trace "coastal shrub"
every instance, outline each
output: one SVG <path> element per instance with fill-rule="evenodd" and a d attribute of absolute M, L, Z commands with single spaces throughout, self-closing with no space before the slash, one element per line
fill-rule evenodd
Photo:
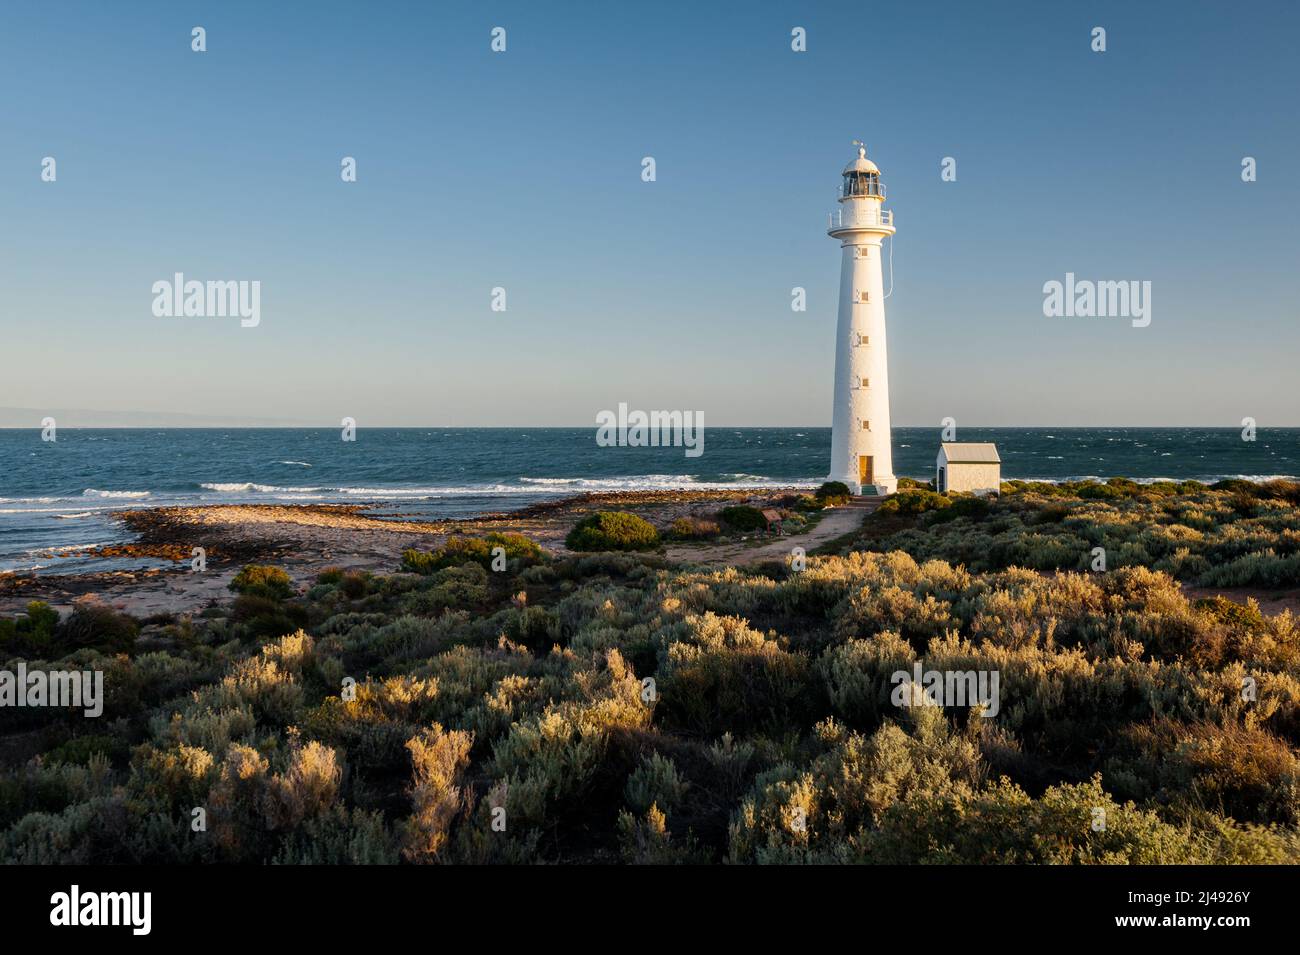
<path fill-rule="evenodd" d="M 921 491 L 902 491 L 886 500 L 866 524 L 857 545 L 875 551 L 902 549 L 919 559 L 940 558 L 981 572 L 1019 565 L 1042 570 L 1087 570 L 1095 547 L 1105 548 L 1108 569 L 1138 565 L 1164 570 L 1189 583 L 1222 587 L 1253 586 L 1284 587 L 1300 583 L 1300 514 L 1286 500 L 1290 487 L 1279 488 L 1275 498 L 1267 485 L 1243 484 L 1251 489 L 1250 505 L 1243 509 L 1236 500 L 1247 497 L 1238 488 L 1215 490 L 1195 482 L 1166 482 L 1149 485 L 1114 479 L 1108 482 L 1064 482 L 1058 485 L 1012 481 L 997 502 L 962 495 L 950 498 Z M 902 517 L 915 518 L 904 525 Z"/>
<path fill-rule="evenodd" d="M 339 590 L 350 600 L 357 600 L 366 595 L 370 588 L 373 577 L 368 571 L 348 571 L 341 576 L 337 584 Z"/>
<path fill-rule="evenodd" d="M 689 784 L 680 778 L 674 761 L 655 752 L 643 759 L 638 767 L 629 777 L 625 789 L 625 794 L 628 806 L 639 814 L 643 814 L 655 806 L 670 812 L 676 810 L 684 801 Z"/>
<path fill-rule="evenodd" d="M 440 724 L 435 724 L 411 739 L 405 744 L 411 755 L 413 782 L 410 793 L 414 811 L 405 826 L 403 855 L 413 862 L 432 862 L 437 860 L 446 846 L 453 820 L 470 809 L 469 796 L 459 780 L 468 763 L 473 741 L 472 735 L 461 731 L 446 732 Z"/>
<path fill-rule="evenodd" d="M 482 537 L 451 535 L 444 545 L 432 551 L 425 552 L 409 549 L 403 552 L 402 569 L 421 574 L 429 574 L 442 569 L 473 563 L 490 570 L 497 550 L 503 553 L 508 566 L 515 570 L 538 562 L 544 557 L 540 545 L 521 534 L 492 532 Z"/>
<path fill-rule="evenodd" d="M 71 614 L 62 622 L 57 631 L 58 642 L 66 650 L 81 648 L 94 648 L 107 653 L 129 653 L 133 651 L 140 626 L 133 618 L 101 604 L 83 600 L 76 603 Z"/>
<path fill-rule="evenodd" d="M 797 723 L 815 707 L 815 691 L 806 657 L 783 649 L 778 640 L 751 629 L 740 617 L 721 617 L 711 612 L 687 617 L 685 634 L 666 648 L 660 671 L 664 725 L 712 735 L 728 732 L 743 733 Z"/>
<path fill-rule="evenodd" d="M 649 549 L 658 545 L 658 534 L 654 526 L 639 516 L 625 512 L 599 511 L 584 517 L 571 531 L 566 539 L 566 546 L 573 551 L 632 551 Z"/>
<path fill-rule="evenodd" d="M 1196 600 L 1194 605 L 1196 609 L 1208 615 L 1217 621 L 1238 630 L 1257 631 L 1266 627 L 1266 622 L 1257 601 L 1251 598 L 1244 604 L 1237 603 L 1221 595 L 1217 595 L 1211 598 L 1204 598 Z"/>
<path fill-rule="evenodd" d="M 952 500 L 943 494 L 921 489 L 901 490 L 888 497 L 880 504 L 875 513 L 882 516 L 915 515 L 952 506 Z"/>
<path fill-rule="evenodd" d="M 973 793 L 982 780 L 983 771 L 977 746 L 970 740 L 953 733 L 937 707 L 918 707 L 910 712 L 912 733 L 890 722 L 868 737 L 848 730 L 831 720 L 816 726 L 825 751 L 803 770 L 786 761 L 759 775 L 751 791 L 734 814 L 730 827 L 729 861 L 737 862 L 831 863 L 869 860 L 869 838 L 875 825 L 895 804 Z"/>
<path fill-rule="evenodd" d="M 807 528 L 809 519 L 800 513 L 792 511 L 783 512 L 780 523 L 780 528 L 783 533 L 801 533 Z"/>
<path fill-rule="evenodd" d="M 35 761 L 0 774 L 0 831 L 31 813 L 61 813 L 71 806 L 111 794 L 114 780 L 109 760 L 100 753 L 88 758 L 86 765 L 66 763 L 52 763 L 48 765 Z"/>
<path fill-rule="evenodd" d="M 267 757 L 251 746 L 234 744 L 226 752 L 219 773 L 208 794 L 209 822 L 213 840 L 229 862 L 253 861 L 265 858 L 276 849 L 281 834 L 295 829 L 305 821 L 328 814 L 336 805 L 342 773 L 335 751 L 314 741 L 301 745 L 294 743 L 290 746 L 282 772 L 274 772 Z"/>
<path fill-rule="evenodd" d="M 263 809 L 267 826 L 272 829 L 291 829 L 301 824 L 305 818 L 320 816 L 332 808 L 337 797 L 342 776 L 342 770 L 334 750 L 314 740 L 301 745 L 294 745 L 289 755 L 288 765 L 283 773 L 273 775 L 269 780 Z"/>
<path fill-rule="evenodd" d="M 308 613 L 303 607 L 282 603 L 273 598 L 255 594 L 242 594 L 235 599 L 231 609 L 231 620 L 240 625 L 242 634 L 254 639 L 276 638 L 305 626 L 308 622 Z"/>
<path fill-rule="evenodd" d="M 719 515 L 721 522 L 730 530 L 736 532 L 750 532 L 763 529 L 767 526 L 766 519 L 760 509 L 746 505 L 733 505 L 722 509 Z"/>
<path fill-rule="evenodd" d="M 974 520 L 979 520 L 988 514 L 991 509 L 990 502 L 985 498 L 964 494 L 950 495 L 951 501 L 949 506 L 936 508 L 931 518 L 931 523 L 939 523 L 964 517 Z"/>
<path fill-rule="evenodd" d="M 250 564 L 243 567 L 230 582 L 229 589 L 242 595 L 273 600 L 285 600 L 293 596 L 295 591 L 291 578 L 283 569 L 271 566 Z"/>
<path fill-rule="evenodd" d="M 640 819 L 625 811 L 620 812 L 617 823 L 623 860 L 628 864 L 639 865 L 697 865 L 711 861 L 710 854 L 703 850 L 689 830 L 682 839 L 669 832 L 666 814 L 656 805 L 651 805 Z"/>
<path fill-rule="evenodd" d="M 1248 586 L 1281 587 L 1300 583 L 1300 554 L 1282 556 L 1275 553 L 1271 547 L 1262 551 L 1237 558 L 1226 563 L 1211 567 L 1200 576 L 1198 583 L 1207 586 L 1241 587 Z"/>
<path fill-rule="evenodd" d="M 17 864 L 40 865 L 88 865 L 93 861 L 101 864 L 129 862 L 132 831 L 129 806 L 120 795 L 106 795 L 73 804 L 58 813 L 33 812 L 23 817 L 6 832 L 0 835 L 0 855 Z"/>
<path fill-rule="evenodd" d="M 273 861 L 280 865 L 392 865 L 400 861 L 397 845 L 384 820 L 382 813 L 336 805 L 329 811 L 318 816 L 306 818 L 283 842 Z"/>
<path fill-rule="evenodd" d="M 66 763 L 76 765 L 88 765 L 91 759 L 98 755 L 108 760 L 110 765 L 124 762 L 129 755 L 130 748 L 128 742 L 114 735 L 95 734 L 75 737 L 64 742 L 48 753 L 45 758 L 48 763 Z"/>
<path fill-rule="evenodd" d="M 1118 804 L 1102 787 L 1099 776 L 1086 783 L 1053 786 L 1036 800 L 1005 779 L 981 791 L 961 789 L 935 798 L 915 798 L 893 805 L 881 815 L 877 830 L 864 834 L 861 844 L 865 858 L 879 864 L 1062 865 L 1128 864 L 1133 865 L 1159 865 L 1211 861 L 1213 848 L 1201 848 L 1190 831 L 1161 820 L 1158 814 L 1129 803 Z M 1096 819 L 1105 819 L 1105 828 L 1093 827 Z"/>
<path fill-rule="evenodd" d="M 898 490 L 920 489 L 929 490 L 935 490 L 932 480 L 922 481 L 906 477 L 899 477 L 897 481 L 897 486 Z"/>
<path fill-rule="evenodd" d="M 321 571 L 317 576 L 317 584 L 336 585 L 341 582 L 345 574 L 345 569 L 338 567 L 328 567 Z"/>
<path fill-rule="evenodd" d="M 679 540 L 698 540 L 714 538 L 720 534 L 721 528 L 717 522 L 690 516 L 674 519 L 670 529 L 671 538 Z"/>
<path fill-rule="evenodd" d="M 1081 483 L 1071 489 L 1075 496 L 1083 499 L 1096 500 L 1111 500 L 1126 497 L 1125 487 L 1090 481 Z"/>
<path fill-rule="evenodd" d="M 500 790 L 510 818 L 529 826 L 538 825 L 564 805 L 579 805 L 598 783 L 611 735 L 644 730 L 649 724 L 653 710 L 642 698 L 642 685 L 617 651 L 610 650 L 591 668 L 576 672 L 572 678 L 581 691 L 580 699 L 549 704 L 539 718 L 512 723 L 506 736 L 494 745 L 491 769 L 494 777 L 504 784 Z"/>
<path fill-rule="evenodd" d="M 10 656 L 43 656 L 48 654 L 54 644 L 54 633 L 59 621 L 59 613 L 43 601 L 32 601 L 27 604 L 25 615 L 14 618 L 0 618 L 0 652 Z"/>
<path fill-rule="evenodd" d="M 817 661 L 815 669 L 824 683 L 834 713 L 849 726 L 868 728 L 878 726 L 884 715 L 894 715 L 895 711 L 890 702 L 893 672 L 910 671 L 915 654 L 911 646 L 895 631 L 884 631 L 869 639 L 853 639 L 829 648 Z"/>
<path fill-rule="evenodd" d="M 137 748 L 131 757 L 129 789 L 133 794 L 171 811 L 203 804 L 217 775 L 214 755 L 202 747 L 180 743 L 164 747 L 153 744 L 145 744 Z"/>
<path fill-rule="evenodd" d="M 468 609 L 487 603 L 489 596 L 489 572 L 477 563 L 468 563 L 457 566 L 448 567 L 433 573 L 427 585 L 404 595 L 399 602 L 399 608 L 402 613 L 423 616 L 434 616 L 448 609 Z"/>
<path fill-rule="evenodd" d="M 1295 863 L 1300 849 L 1300 617 L 1246 593 L 1184 591 L 1202 575 L 1300 555 L 1300 519 L 1284 487 L 1224 488 L 1105 482 L 1113 497 L 1080 497 L 1073 486 L 1013 484 L 982 513 L 955 494 L 946 508 L 865 521 L 856 551 L 789 564 L 696 568 L 658 556 L 614 552 L 565 556 L 503 580 L 474 560 L 420 574 L 371 575 L 355 603 L 341 590 L 348 572 L 328 573 L 300 600 L 241 594 L 204 616 L 142 624 L 133 653 L 64 645 L 65 627 L 48 607 L 8 621 L 0 654 L 11 654 L 19 633 L 44 632 L 45 647 L 27 665 L 104 671 L 105 719 L 24 722 L 16 710 L 0 733 L 0 863 L 576 863 L 783 862 L 1113 864 Z M 896 705 L 893 673 L 997 673 L 1000 710 L 993 720 L 952 699 L 944 707 Z M 191 833 L 188 813 L 206 805 L 210 831 Z M 265 616 L 277 630 L 250 646 L 251 623 Z M 1108 572 L 1087 572 L 1093 546 L 1107 548 Z M 493 809 L 507 808 L 511 838 L 492 831 Z M 1106 830 L 1093 830 L 1094 809 L 1106 812 Z"/>
<path fill-rule="evenodd" d="M 1120 750 L 1110 763 L 1111 771 L 1121 776 L 1134 794 L 1164 802 L 1190 801 L 1187 794 L 1196 793 L 1195 802 L 1244 822 L 1295 825 L 1300 821 L 1300 761 L 1287 743 L 1265 730 L 1219 726 L 1208 723 L 1185 724 L 1166 719 L 1134 726 L 1124 733 Z"/>
<path fill-rule="evenodd" d="M 836 481 L 828 481 L 819 486 L 813 496 L 825 506 L 837 506 L 847 503 L 851 495 L 850 488 L 844 482 Z"/>

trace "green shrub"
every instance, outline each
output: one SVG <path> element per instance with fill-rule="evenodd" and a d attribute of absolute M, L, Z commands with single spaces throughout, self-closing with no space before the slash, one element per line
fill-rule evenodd
<path fill-rule="evenodd" d="M 906 477 L 899 477 L 897 481 L 897 486 L 898 490 L 918 489 L 927 490 L 935 490 L 932 480 L 922 481 Z"/>
<path fill-rule="evenodd" d="M 931 491 L 918 489 L 899 491 L 882 502 L 875 513 L 884 516 L 915 515 L 951 507 L 953 503 L 952 499 L 942 494 Z"/>
<path fill-rule="evenodd" d="M 784 649 L 778 641 L 750 628 L 742 617 L 723 617 L 710 613 L 687 617 L 685 638 L 669 644 L 664 653 L 661 706 L 667 726 L 710 735 L 726 732 L 748 733 L 760 728 L 770 730 L 806 719 L 818 696 L 807 658 Z"/>
<path fill-rule="evenodd" d="M 344 577 L 345 571 L 339 567 L 328 567 L 321 571 L 317 577 L 317 584 L 338 585 Z"/>
<path fill-rule="evenodd" d="M 970 495 L 961 495 L 952 497 L 950 506 L 937 508 L 932 519 L 932 523 L 940 523 L 964 517 L 974 520 L 980 520 L 988 514 L 991 508 L 990 504 L 986 499 Z"/>
<path fill-rule="evenodd" d="M 508 565 L 516 569 L 537 563 L 544 557 L 540 545 L 521 534 L 492 532 L 482 537 L 451 535 L 442 547 L 426 552 L 409 549 L 403 553 L 402 569 L 416 573 L 429 574 L 436 571 L 473 562 L 491 571 L 495 552 L 499 548 L 503 553 Z"/>
<path fill-rule="evenodd" d="M 1092 500 L 1110 500 L 1124 498 L 1126 495 L 1123 487 L 1094 482 L 1081 482 L 1077 487 L 1073 488 L 1074 493 L 1080 498 Z"/>
<path fill-rule="evenodd" d="M 248 636 L 260 639 L 280 637 L 306 625 L 308 621 L 307 611 L 302 607 L 284 604 L 272 598 L 255 594 L 242 594 L 235 599 L 231 611 L 231 619 L 244 627 Z"/>
<path fill-rule="evenodd" d="M 68 650 L 82 648 L 94 648 L 107 653 L 129 653 L 133 651 L 139 627 L 134 619 L 101 604 L 81 601 L 75 605 L 73 611 L 58 629 L 58 640 L 62 647 Z"/>
<path fill-rule="evenodd" d="M 750 532 L 766 528 L 767 521 L 760 509 L 746 505 L 734 505 L 723 508 L 720 514 L 720 519 L 730 530 L 738 532 Z"/>
<path fill-rule="evenodd" d="M 846 498 L 850 496 L 850 489 L 844 482 L 836 481 L 826 481 L 815 491 L 815 496 L 820 499 L 841 497 Z"/>
<path fill-rule="evenodd" d="M 692 833 L 688 831 L 683 839 L 679 839 L 670 833 L 667 826 L 667 818 L 657 805 L 652 804 L 640 819 L 627 812 L 620 812 L 617 823 L 623 859 L 630 865 L 698 865 L 712 861 L 709 853 L 702 849 Z"/>
<path fill-rule="evenodd" d="M 338 588 L 349 600 L 358 600 L 368 592 L 373 575 L 366 571 L 348 571 L 338 580 Z"/>
<path fill-rule="evenodd" d="M 671 538 L 679 540 L 697 540 L 708 539 L 718 536 L 721 530 L 717 522 L 689 516 L 675 519 L 671 526 Z"/>
<path fill-rule="evenodd" d="M 462 565 L 449 567 L 434 573 L 425 586 L 402 596 L 398 606 L 402 612 L 417 615 L 437 615 L 449 608 L 470 609 L 486 602 L 489 596 L 489 572 L 477 563 L 467 563 Z"/>
<path fill-rule="evenodd" d="M 573 551 L 631 551 L 651 549 L 658 544 L 658 534 L 653 525 L 632 513 L 600 511 L 587 516 L 576 525 L 566 538 L 566 546 Z"/>
<path fill-rule="evenodd" d="M 71 738 L 47 754 L 46 761 L 51 764 L 64 763 L 88 767 L 91 759 L 98 755 L 112 762 L 123 762 L 129 755 L 130 747 L 127 741 L 116 736 L 104 735 L 88 735 Z"/>
<path fill-rule="evenodd" d="M 639 814 L 643 814 L 655 805 L 668 812 L 676 810 L 684 800 L 689 784 L 682 780 L 672 759 L 653 752 L 650 756 L 643 758 L 639 767 L 630 775 L 625 788 L 625 795 L 628 805 Z"/>
<path fill-rule="evenodd" d="M 26 615 L 15 618 L 0 618 L 0 651 L 8 655 L 29 657 L 47 655 L 53 647 L 55 631 L 59 621 L 59 613 L 43 601 L 32 601 L 27 604 Z"/>
<path fill-rule="evenodd" d="M 294 596 L 295 590 L 291 578 L 283 569 L 271 566 L 250 564 L 243 567 L 228 585 L 229 589 L 239 594 L 276 600 L 284 600 Z"/>
<path fill-rule="evenodd" d="M 851 493 L 849 488 L 845 483 L 838 481 L 829 481 L 822 484 L 816 491 L 814 497 L 823 507 L 834 506 L 842 506 L 850 501 Z"/>

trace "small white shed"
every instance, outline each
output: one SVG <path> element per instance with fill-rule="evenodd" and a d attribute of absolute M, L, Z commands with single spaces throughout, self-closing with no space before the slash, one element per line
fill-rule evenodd
<path fill-rule="evenodd" d="M 994 443 L 966 443 L 944 442 L 940 446 L 936 464 L 935 488 L 938 492 L 957 491 L 996 496 L 1000 493 L 1000 457 Z"/>

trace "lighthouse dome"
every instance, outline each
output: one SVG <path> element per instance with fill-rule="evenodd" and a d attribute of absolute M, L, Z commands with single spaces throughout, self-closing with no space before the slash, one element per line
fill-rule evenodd
<path fill-rule="evenodd" d="M 844 169 L 842 175 L 848 175 L 852 173 L 878 173 L 879 169 L 873 162 L 866 158 L 866 152 L 865 147 L 859 147 L 858 152 L 858 156 L 847 165 Z"/>
<path fill-rule="evenodd" d="M 858 148 L 858 156 L 847 165 L 842 173 L 843 183 L 840 192 L 841 201 L 860 198 L 868 198 L 881 200 L 885 199 L 885 191 L 880 179 L 880 173 L 878 167 L 866 157 L 866 149 L 860 142 L 854 141 Z"/>

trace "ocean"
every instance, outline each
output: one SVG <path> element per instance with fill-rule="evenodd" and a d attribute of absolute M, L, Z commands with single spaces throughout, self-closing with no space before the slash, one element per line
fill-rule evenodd
<path fill-rule="evenodd" d="M 76 572 L 92 566 L 82 555 L 91 547 L 131 540 L 109 514 L 122 508 L 229 503 L 377 503 L 387 514 L 426 518 L 465 517 L 488 510 L 503 510 L 581 492 L 683 488 L 694 489 L 816 485 L 826 475 L 830 438 L 829 428 L 709 428 L 701 457 L 686 457 L 683 448 L 597 447 L 593 428 L 359 429 L 356 442 L 342 442 L 339 429 L 59 429 L 56 442 L 42 442 L 39 428 L 0 430 L 0 571 Z M 961 428 L 959 441 L 995 441 L 1003 461 L 1003 477 L 1049 481 L 1121 475 L 1139 480 L 1295 477 L 1300 471 L 1300 429 L 1262 429 L 1253 443 L 1232 428 Z M 896 475 L 931 478 L 940 437 L 938 428 L 894 428 L 893 441 Z"/>

